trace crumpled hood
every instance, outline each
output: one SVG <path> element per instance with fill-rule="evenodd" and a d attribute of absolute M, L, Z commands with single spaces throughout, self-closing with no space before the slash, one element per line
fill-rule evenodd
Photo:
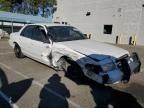
<path fill-rule="evenodd" d="M 60 44 L 65 45 L 65 46 L 70 48 L 78 52 L 90 57 L 94 59 L 101 60 L 107 57 L 107 56 L 111 56 L 117 58 L 118 58 L 126 54 L 129 54 L 129 52 L 125 50 L 118 47 L 115 47 L 115 46 L 100 42 L 95 41 L 95 40 L 86 39 L 84 40 L 69 41 L 63 42 L 59 42 Z"/>

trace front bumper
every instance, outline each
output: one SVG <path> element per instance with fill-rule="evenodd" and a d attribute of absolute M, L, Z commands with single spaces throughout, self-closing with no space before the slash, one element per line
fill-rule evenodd
<path fill-rule="evenodd" d="M 106 73 L 101 72 L 99 73 L 98 71 L 98 73 L 90 71 L 87 70 L 86 73 L 87 73 L 86 76 L 87 76 L 93 80 L 99 83 L 104 84 L 111 84 L 122 81 L 123 82 L 127 83 L 130 79 L 130 77 L 133 73 L 137 73 L 140 72 L 141 64 L 140 60 L 137 53 L 132 53 L 131 56 L 124 56 L 119 59 L 118 59 L 115 61 L 116 67 L 114 70 L 110 71 L 109 71 Z"/>
<path fill-rule="evenodd" d="M 127 82 L 131 79 L 130 78 L 131 74 L 135 73 L 139 73 L 140 71 L 141 66 L 141 62 L 137 53 L 133 52 L 131 56 L 129 56 L 122 58 L 118 60 L 117 59 L 117 64 L 120 69 L 123 73 L 123 76 L 122 81 Z"/>

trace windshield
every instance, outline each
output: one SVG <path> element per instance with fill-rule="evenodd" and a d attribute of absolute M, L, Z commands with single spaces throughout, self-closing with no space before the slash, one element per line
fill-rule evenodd
<path fill-rule="evenodd" d="M 68 41 L 77 40 L 87 39 L 87 37 L 82 34 L 79 30 L 73 27 L 69 26 L 53 26 L 51 27 L 47 27 L 49 37 L 50 36 L 52 36 L 53 41 L 56 42 Z"/>

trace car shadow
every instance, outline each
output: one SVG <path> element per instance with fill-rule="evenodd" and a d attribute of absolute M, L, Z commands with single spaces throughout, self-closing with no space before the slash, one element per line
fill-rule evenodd
<path fill-rule="evenodd" d="M 11 101 L 14 103 L 16 103 L 25 93 L 30 87 L 32 83 L 33 79 L 32 78 L 23 80 L 16 82 L 15 82 L 8 84 L 8 80 L 6 76 L 4 71 L 1 69 L 0 70 L 0 78 L 2 79 L 1 84 L 2 82 L 2 85 L 0 89 L 8 98 L 11 98 Z"/>
<path fill-rule="evenodd" d="M 67 97 L 68 98 L 70 97 L 70 93 L 68 89 L 66 87 L 61 81 L 61 77 L 57 74 L 54 74 L 53 76 L 48 79 L 48 83 L 46 84 L 45 84 L 40 93 L 40 100 L 39 107 L 37 108 L 68 108 L 69 106 L 67 101 Z"/>
<path fill-rule="evenodd" d="M 74 82 L 79 85 L 85 85 L 90 87 L 90 92 L 93 97 L 94 101 L 96 104 L 95 108 L 110 108 L 108 107 L 112 106 L 112 108 L 143 108 L 139 103 L 136 98 L 132 95 L 128 93 L 118 90 L 115 89 L 109 86 L 104 86 L 106 85 L 99 84 L 91 80 L 84 76 L 83 76 L 82 80 L 81 78 L 77 78 L 69 77 L 65 76 Z"/>
<path fill-rule="evenodd" d="M 135 97 L 128 93 L 111 88 L 113 87 L 104 86 L 102 87 L 94 85 L 89 86 L 91 87 L 91 93 L 93 96 L 94 100 L 96 104 L 96 107 L 94 108 L 108 108 L 109 105 L 113 106 L 113 108 L 142 108 L 142 106 L 140 105 Z"/>

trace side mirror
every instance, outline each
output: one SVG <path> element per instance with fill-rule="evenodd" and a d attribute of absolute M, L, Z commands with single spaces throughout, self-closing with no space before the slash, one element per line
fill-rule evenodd
<path fill-rule="evenodd" d="M 40 29 L 42 34 L 45 36 L 46 36 L 46 33 L 44 29 Z"/>
<path fill-rule="evenodd" d="M 43 34 L 43 42 L 46 43 L 50 43 L 50 41 L 48 37 L 45 32 L 44 30 L 43 32 L 41 31 Z"/>

